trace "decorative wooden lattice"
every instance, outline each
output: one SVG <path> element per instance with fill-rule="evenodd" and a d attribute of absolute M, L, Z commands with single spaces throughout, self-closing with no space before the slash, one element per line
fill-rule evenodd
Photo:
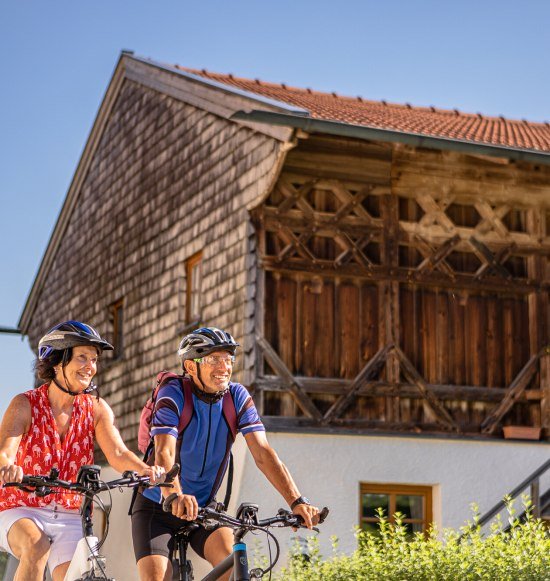
<path fill-rule="evenodd" d="M 493 434 L 517 403 L 532 422 L 540 418 L 537 366 L 539 357 L 530 346 L 530 325 L 538 324 L 535 314 L 548 308 L 534 299 L 550 289 L 546 272 L 550 250 L 544 212 L 541 208 L 518 208 L 509 203 L 492 203 L 482 198 L 460 199 L 450 195 L 437 196 L 424 192 L 409 197 L 391 195 L 386 187 L 283 173 L 266 202 L 252 212 L 260 237 L 260 263 L 267 273 L 266 338 L 257 339 L 266 361 L 282 382 L 292 401 L 280 409 L 283 416 L 301 415 L 320 426 L 343 425 L 404 429 L 432 425 L 436 430 Z M 256 386 L 279 393 L 280 382 L 260 376 Z M 313 348 L 331 360 L 322 364 L 307 352 Z M 377 349 L 363 330 L 376 328 Z"/>

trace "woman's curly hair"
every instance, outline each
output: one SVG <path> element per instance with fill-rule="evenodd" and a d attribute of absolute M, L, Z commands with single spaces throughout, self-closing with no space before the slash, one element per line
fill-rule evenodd
<path fill-rule="evenodd" d="M 64 352 L 60 350 L 54 350 L 49 356 L 41 360 L 40 359 L 36 359 L 34 366 L 38 378 L 46 382 L 52 381 L 56 376 L 54 368 L 62 362 L 63 358 Z M 72 347 L 67 355 L 67 360 L 70 361 L 72 357 Z"/>

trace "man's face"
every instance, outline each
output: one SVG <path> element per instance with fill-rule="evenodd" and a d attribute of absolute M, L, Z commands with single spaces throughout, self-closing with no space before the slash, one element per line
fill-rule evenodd
<path fill-rule="evenodd" d="M 200 381 L 205 391 L 210 393 L 214 393 L 223 390 L 227 388 L 231 377 L 233 366 L 231 353 L 223 350 L 218 350 L 202 358 L 202 363 L 200 363 Z M 197 372 L 199 363 L 188 359 L 185 363 L 186 369 L 193 379 L 198 382 Z"/>
<path fill-rule="evenodd" d="M 72 353 L 72 358 L 63 371 L 61 365 L 56 367 L 56 380 L 63 386 L 77 392 L 81 392 L 89 386 L 97 371 L 98 353 L 97 348 L 90 346 L 78 346 L 73 348 Z M 67 379 L 67 383 L 64 378 L 64 374 Z"/>

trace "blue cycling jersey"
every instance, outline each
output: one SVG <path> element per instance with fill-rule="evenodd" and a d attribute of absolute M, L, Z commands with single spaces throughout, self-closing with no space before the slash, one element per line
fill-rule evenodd
<path fill-rule="evenodd" d="M 203 401 L 193 394 L 193 415 L 184 433 L 180 448 L 179 461 L 181 467 L 180 480 L 183 493 L 195 496 L 200 507 L 207 505 L 216 495 L 228 465 L 229 455 L 232 444 L 231 433 L 222 413 L 222 400 L 212 404 Z M 151 435 L 168 434 L 177 439 L 179 419 L 184 403 L 184 396 L 179 380 L 173 379 L 165 384 L 158 392 L 151 424 Z M 237 383 L 230 383 L 229 388 L 234 402 L 237 417 L 238 431 L 244 435 L 254 431 L 261 431 L 265 430 L 251 397 L 245 387 Z M 143 495 L 156 502 L 161 502 L 160 488 L 144 489 Z"/>

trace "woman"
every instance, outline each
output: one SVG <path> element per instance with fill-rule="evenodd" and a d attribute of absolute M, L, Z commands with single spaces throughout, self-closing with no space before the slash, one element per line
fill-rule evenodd
<path fill-rule="evenodd" d="M 97 395 L 92 395 L 96 387 L 92 380 L 96 373 L 99 356 L 105 350 L 114 349 L 92 327 L 77 321 L 66 321 L 55 326 L 40 340 L 36 368 L 38 377 L 45 382 L 41 387 L 15 396 L 5 414 L 0 427 L 0 484 L 21 481 L 23 474 L 48 474 L 53 467 L 59 470 L 59 479 L 75 482 L 81 465 L 93 464 L 94 439 L 98 443 L 109 464 L 118 471 L 133 470 L 156 481 L 163 478 L 164 468 L 148 466 L 126 447 L 114 423 L 114 415 L 108 404 Z M 18 581 L 41 581 L 47 564 L 54 581 L 61 581 L 64 577 L 82 533 L 79 512 L 80 496 L 64 493 L 58 493 L 41 498 L 13 487 L 0 488 L 0 546 L 21 561 L 14 579 Z"/>

